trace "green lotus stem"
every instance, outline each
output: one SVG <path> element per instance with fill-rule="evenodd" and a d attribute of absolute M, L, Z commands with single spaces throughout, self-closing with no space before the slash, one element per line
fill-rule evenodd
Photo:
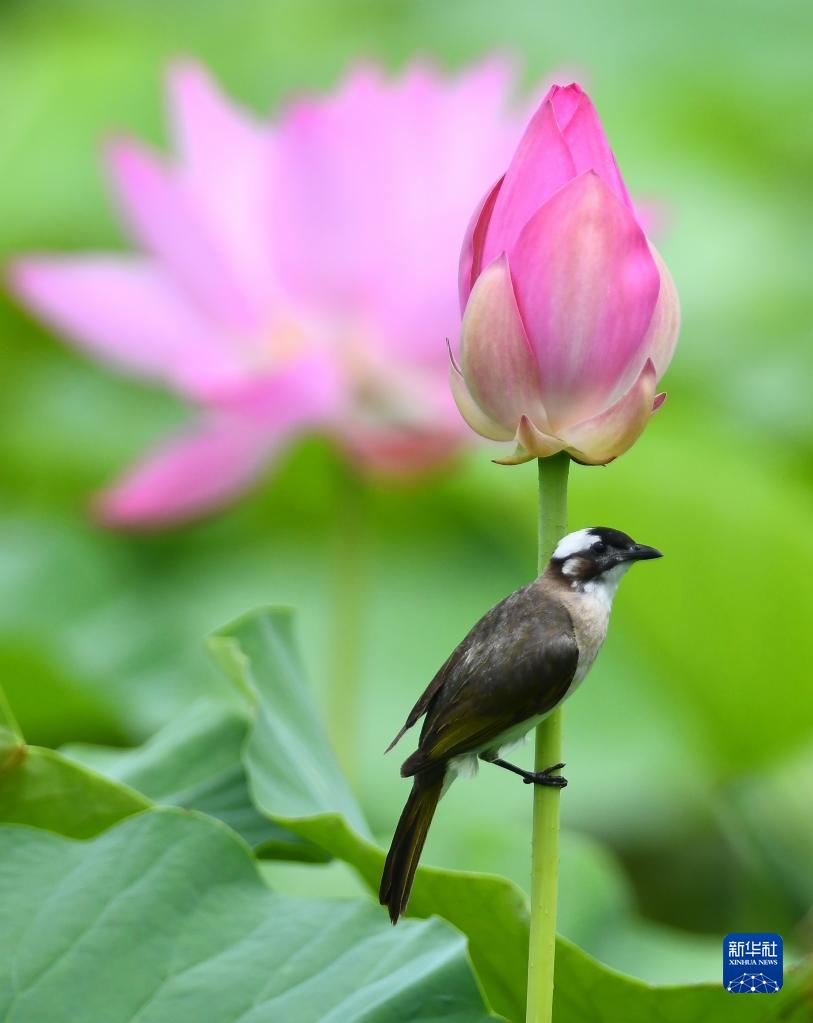
<path fill-rule="evenodd" d="M 340 765 L 349 781 L 356 781 L 359 752 L 359 726 L 362 719 L 362 653 L 368 578 L 367 495 L 365 484 L 348 467 L 340 466 L 335 518 L 335 532 L 333 544 L 333 589 L 330 609 L 332 617 L 330 650 L 331 662 L 328 666 L 329 689 L 327 702 L 328 712 L 328 730 Z"/>
<path fill-rule="evenodd" d="M 560 825 L 560 788 L 533 785 L 534 793 L 532 840 L 531 915 L 530 922 L 526 1023 L 548 1023 L 552 1020 L 557 907 L 558 895 Z M 569 457 L 564 454 L 538 460 L 539 496 L 538 546 L 538 570 L 542 571 L 558 541 L 567 531 L 567 490 Z M 535 745 L 535 770 L 542 770 L 562 760 L 562 710 L 557 709 L 537 727 Z"/>

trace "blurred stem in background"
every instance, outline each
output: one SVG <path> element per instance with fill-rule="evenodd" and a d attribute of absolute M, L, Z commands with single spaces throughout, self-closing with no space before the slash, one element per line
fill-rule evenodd
<path fill-rule="evenodd" d="M 333 592 L 330 604 L 332 612 L 328 699 L 327 703 L 329 732 L 341 767 L 350 781 L 355 782 L 357 773 L 359 721 L 362 710 L 362 668 L 363 622 L 368 586 L 368 496 L 365 482 L 347 464 L 340 464 L 337 473 L 337 493 L 333 550 Z"/>
<path fill-rule="evenodd" d="M 560 811 L 560 789 L 544 786 L 534 786 L 532 845 L 531 912 L 530 926 L 526 1023 L 551 1023 L 552 1010 L 559 869 Z M 565 453 L 538 460 L 539 502 L 538 540 L 538 571 L 543 570 L 558 541 L 567 532 L 567 493 L 569 458 Z M 538 726 L 536 733 L 535 770 L 541 771 L 562 760 L 562 710 L 558 709 Z"/>

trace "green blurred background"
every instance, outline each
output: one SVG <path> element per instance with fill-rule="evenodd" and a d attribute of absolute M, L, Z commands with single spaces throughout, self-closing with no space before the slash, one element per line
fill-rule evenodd
<path fill-rule="evenodd" d="M 607 469 L 573 468 L 571 523 L 614 525 L 667 552 L 663 562 L 637 570 L 621 590 L 605 654 L 567 709 L 562 930 L 607 962 L 651 979 L 717 979 L 720 936 L 732 930 L 776 930 L 802 950 L 813 932 L 813 587 L 813 416 L 809 229 L 813 134 L 809 4 L 584 2 L 286 2 L 6 1 L 0 10 L 0 243 L 3 257 L 25 250 L 124 246 L 102 179 L 98 144 L 116 129 L 163 143 L 162 74 L 167 58 L 188 53 L 205 61 L 235 98 L 262 112 L 293 90 L 328 90 L 355 58 L 375 57 L 394 70 L 418 53 L 454 70 L 496 48 L 519 58 L 526 87 L 562 67 L 591 89 L 633 194 L 663 202 L 668 226 L 660 244 L 680 289 L 684 319 L 682 341 L 666 382 L 670 401 L 632 452 Z M 186 414 L 165 394 L 118 378 L 69 351 L 4 297 L 0 306 L 0 676 L 29 741 L 53 745 L 75 740 L 136 744 L 201 696 L 230 697 L 203 653 L 203 636 L 255 603 L 293 603 L 314 685 L 328 707 L 332 625 L 342 586 L 335 577 L 337 504 L 347 492 L 344 470 L 327 444 L 312 440 L 290 451 L 256 494 L 215 520 L 154 536 L 112 534 L 95 527 L 86 515 L 87 496 Z M 494 467 L 480 448 L 445 477 L 357 496 L 368 536 L 358 571 L 366 592 L 361 708 L 353 779 L 377 835 L 388 839 L 405 795 L 396 757 L 381 755 L 415 697 L 461 635 L 490 605 L 533 575 L 535 469 Z M 426 862 L 502 873 L 527 884 L 530 805 L 527 788 L 487 768 L 475 785 L 459 784 L 445 800 L 425 852 Z M 291 891 L 348 892 L 354 883 L 339 867 L 268 867 L 272 883 Z"/>

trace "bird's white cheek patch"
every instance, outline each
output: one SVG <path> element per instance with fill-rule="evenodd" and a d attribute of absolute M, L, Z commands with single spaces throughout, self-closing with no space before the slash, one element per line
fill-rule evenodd
<path fill-rule="evenodd" d="M 563 575 L 570 577 L 576 576 L 578 574 L 580 557 L 570 557 L 563 563 L 562 570 Z"/>

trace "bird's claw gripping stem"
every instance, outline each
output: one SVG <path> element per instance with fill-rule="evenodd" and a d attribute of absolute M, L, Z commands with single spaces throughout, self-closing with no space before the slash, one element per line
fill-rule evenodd
<path fill-rule="evenodd" d="M 538 772 L 528 772 L 524 775 L 523 780 L 525 784 L 533 784 L 551 787 L 562 788 L 566 787 L 568 783 L 567 778 L 552 773 L 565 767 L 565 763 L 559 763 Z"/>
<path fill-rule="evenodd" d="M 563 768 L 565 764 L 559 763 L 538 772 L 530 772 L 499 758 L 481 754 L 481 758 L 493 764 L 518 775 L 522 778 L 525 784 L 533 784 L 557 788 L 564 788 L 568 783 L 566 778 L 552 773 Z"/>

